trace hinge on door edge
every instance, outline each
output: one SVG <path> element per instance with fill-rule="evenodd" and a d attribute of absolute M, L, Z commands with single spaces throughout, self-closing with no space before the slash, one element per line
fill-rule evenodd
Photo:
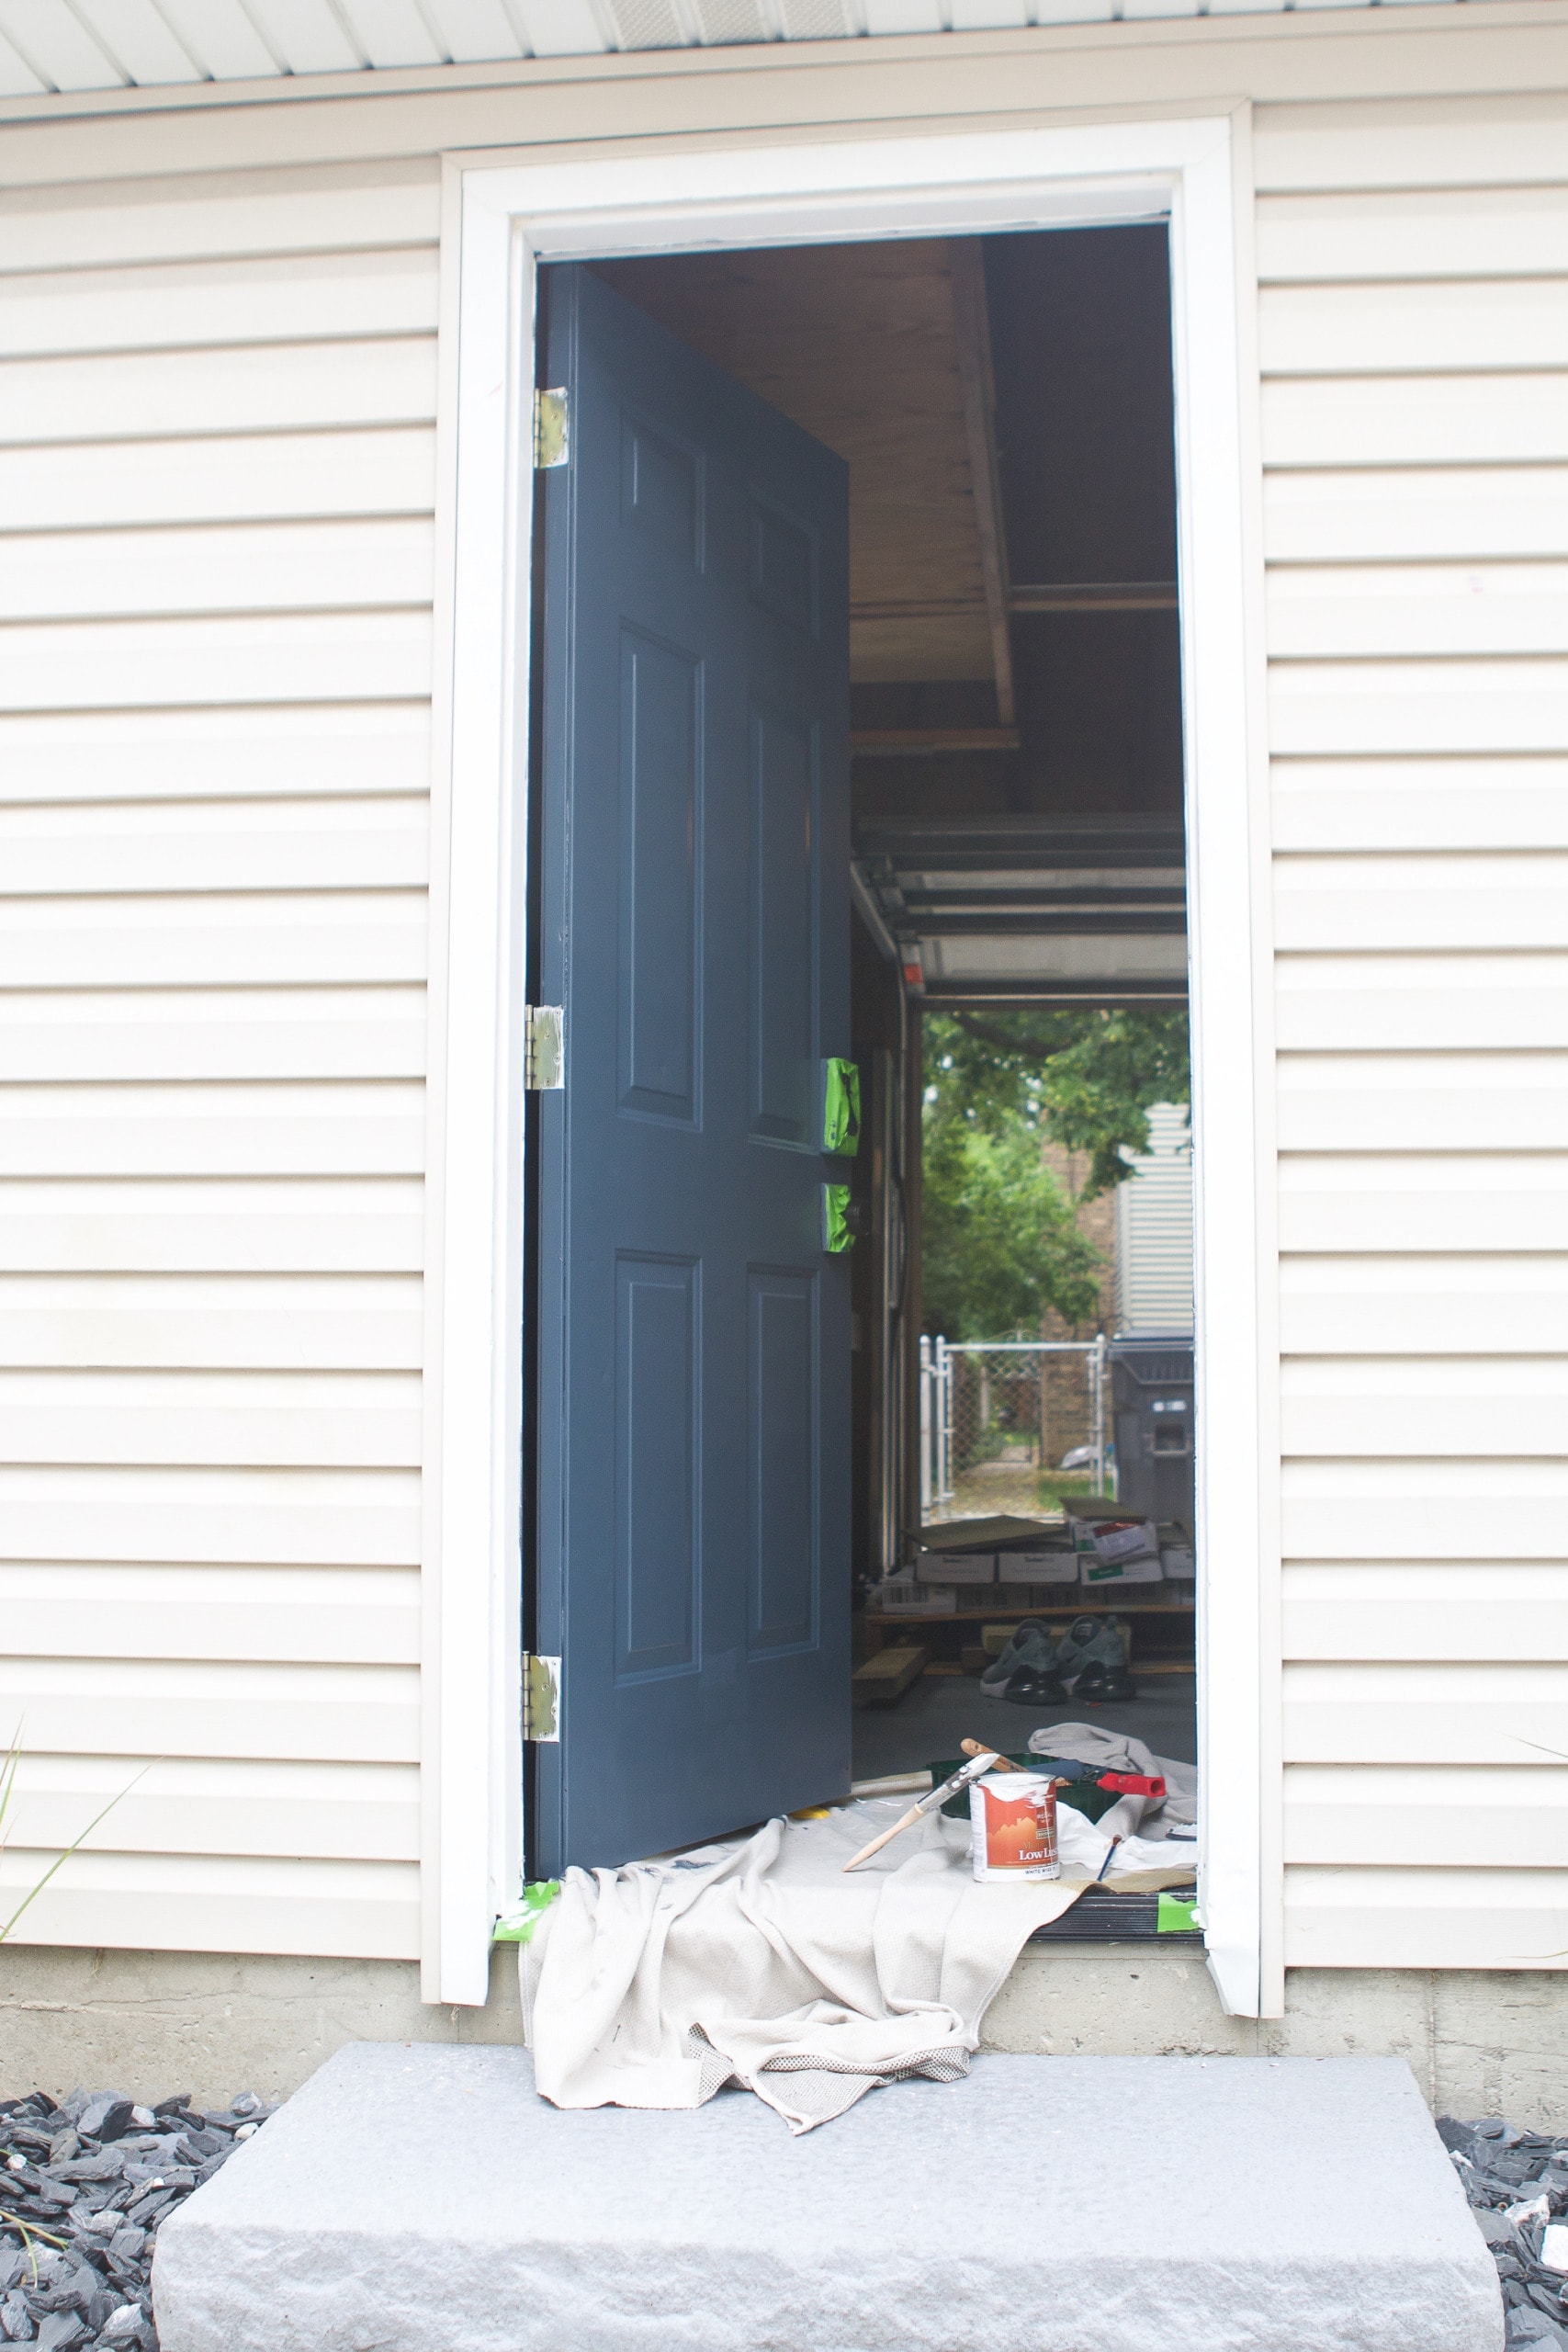
<path fill-rule="evenodd" d="M 524 1086 L 528 1091 L 553 1091 L 564 1087 L 564 1008 L 548 1006 L 529 1006 L 525 1008 Z"/>
<path fill-rule="evenodd" d="M 568 390 L 563 388 L 536 390 L 534 398 L 534 462 L 536 469 L 548 469 L 566 465 L 570 457 L 570 410 Z"/>
<path fill-rule="evenodd" d="M 523 1714 L 522 1736 L 525 1742 L 559 1743 L 559 1690 L 560 1658 L 525 1653 L 523 1662 Z"/>

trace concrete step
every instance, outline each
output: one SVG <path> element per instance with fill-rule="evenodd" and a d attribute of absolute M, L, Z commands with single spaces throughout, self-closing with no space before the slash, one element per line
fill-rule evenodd
<path fill-rule="evenodd" d="M 750 2093 L 727 2092 L 697 2112 L 557 2111 L 535 2097 L 527 2053 L 509 2049 L 359 2043 L 341 2052 L 163 2228 L 153 2277 L 163 2352 L 1483 2352 L 1503 2346 L 1503 2317 L 1494 2267 L 1406 2066 L 1393 2059 L 980 2058 L 962 2083 L 904 2083 L 868 2096 L 843 2119 L 796 2139 Z"/>

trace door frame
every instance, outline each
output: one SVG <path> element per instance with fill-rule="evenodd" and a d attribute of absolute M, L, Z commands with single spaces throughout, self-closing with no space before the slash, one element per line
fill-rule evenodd
<path fill-rule="evenodd" d="M 1278 1388 L 1272 992 L 1260 469 L 1249 108 L 955 135 L 693 148 L 651 141 L 549 162 L 511 150 L 445 157 L 441 283 L 425 1311 L 422 1768 L 423 1991 L 432 2002 L 483 2003 L 495 1912 L 516 1897 L 522 1854 L 520 1702 L 523 1382 L 522 1032 L 526 895 L 535 272 L 542 261 L 1167 220 L 1170 226 L 1193 1064 L 1195 1317 L 1201 1430 L 1197 1513 L 1201 1903 L 1212 1973 L 1233 2015 L 1280 2015 L 1283 1991 Z"/>

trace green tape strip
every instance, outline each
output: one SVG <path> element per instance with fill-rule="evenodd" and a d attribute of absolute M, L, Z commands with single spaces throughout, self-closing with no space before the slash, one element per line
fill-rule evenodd
<path fill-rule="evenodd" d="M 524 1944 L 530 1940 L 539 1920 L 561 1891 L 559 1881 L 529 1883 L 524 1888 L 521 1903 L 498 1919 L 492 1932 L 492 1942 Z"/>
<path fill-rule="evenodd" d="M 1160 1890 L 1157 1899 L 1157 1931 L 1161 1933 L 1171 1932 L 1191 1932 L 1199 1929 L 1195 1902 Z"/>
<path fill-rule="evenodd" d="M 832 1057 L 824 1062 L 824 1115 L 823 1149 L 831 1154 L 848 1157 L 857 1152 L 861 1128 L 861 1080 L 858 1063 L 847 1057 Z"/>

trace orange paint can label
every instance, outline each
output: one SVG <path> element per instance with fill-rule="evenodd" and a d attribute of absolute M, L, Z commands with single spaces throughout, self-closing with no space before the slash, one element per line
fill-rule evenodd
<path fill-rule="evenodd" d="M 972 1871 L 976 1880 L 1055 1879 L 1060 1875 L 1055 1787 L 1049 1776 L 990 1773 L 970 1785 Z"/>

